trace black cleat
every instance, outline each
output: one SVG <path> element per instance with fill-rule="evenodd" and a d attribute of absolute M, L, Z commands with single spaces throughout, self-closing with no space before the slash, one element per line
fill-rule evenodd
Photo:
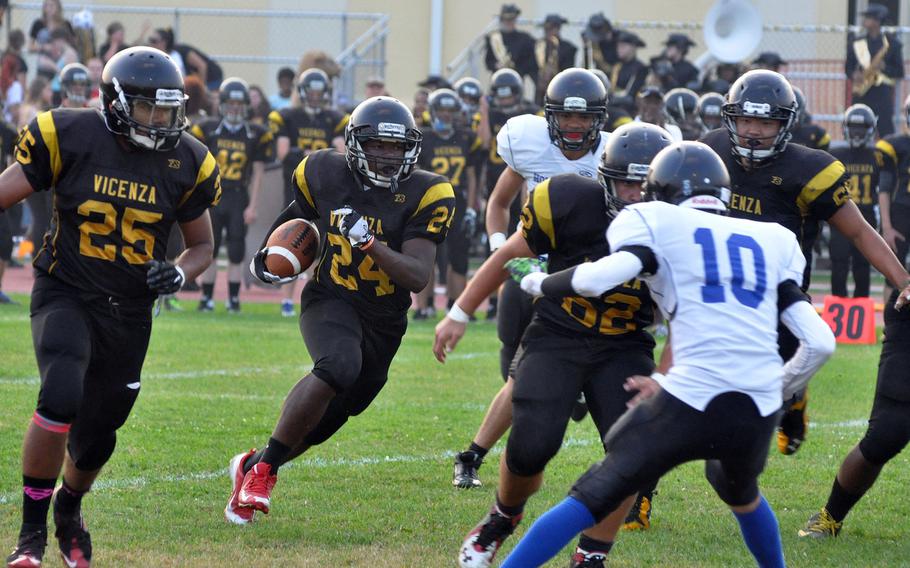
<path fill-rule="evenodd" d="M 454 463 L 454 471 L 452 483 L 454 487 L 466 489 L 475 488 L 483 485 L 478 475 L 478 469 L 482 464 L 482 460 L 475 451 L 467 450 L 456 455 Z"/>
<path fill-rule="evenodd" d="M 808 427 L 808 417 L 806 410 L 808 399 L 807 390 L 796 395 L 783 414 L 777 433 L 777 443 L 780 454 L 791 455 L 797 452 L 805 439 Z"/>
<path fill-rule="evenodd" d="M 41 528 L 29 530 L 24 528 L 20 533 L 17 546 L 14 550 L 7 558 L 7 568 L 40 568 L 47 543 L 47 528 Z"/>
<path fill-rule="evenodd" d="M 460 568 L 487 568 L 491 565 L 496 554 L 504 541 L 514 530 L 520 521 L 522 516 L 508 517 L 502 514 L 494 507 L 486 517 L 467 535 L 459 552 L 458 559 Z"/>
<path fill-rule="evenodd" d="M 581 393 L 578 398 L 574 404 L 571 416 L 571 419 L 576 422 L 579 422 L 584 419 L 588 412 L 588 409 L 584 393 Z"/>
<path fill-rule="evenodd" d="M 91 564 L 92 550 L 91 538 L 85 524 L 81 512 L 78 508 L 73 514 L 64 514 L 58 511 L 56 493 L 53 500 L 54 507 L 53 516 L 56 528 L 55 533 L 61 555 L 69 568 L 89 568 Z"/>
<path fill-rule="evenodd" d="M 623 530 L 646 530 L 650 529 L 651 504 L 652 504 L 653 493 L 638 494 L 639 495 L 629 512 L 622 527 Z"/>
<path fill-rule="evenodd" d="M 607 556 L 599 552 L 588 552 L 576 546 L 576 550 L 571 559 L 569 566 L 569 568 L 605 568 L 606 557 Z"/>

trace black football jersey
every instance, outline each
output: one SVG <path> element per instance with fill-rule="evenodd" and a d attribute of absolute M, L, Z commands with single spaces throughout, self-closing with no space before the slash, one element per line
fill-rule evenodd
<path fill-rule="evenodd" d="M 729 216 L 768 222 L 776 222 L 793 231 L 804 250 L 811 246 L 815 235 L 806 229 L 806 225 L 817 225 L 817 221 L 825 221 L 837 212 L 850 198 L 847 186 L 849 175 L 842 163 L 826 152 L 795 144 L 788 144 L 785 150 L 767 165 L 750 170 L 745 169 L 733 155 L 731 141 L 726 129 L 717 129 L 706 134 L 702 140 L 718 154 L 726 165 L 731 179 L 732 191 Z"/>
<path fill-rule="evenodd" d="M 831 139 L 826 130 L 822 127 L 816 124 L 806 124 L 798 125 L 791 130 L 792 135 L 790 143 L 798 144 L 809 148 L 823 150 L 828 150 Z"/>
<path fill-rule="evenodd" d="M 532 251 L 539 255 L 548 254 L 548 273 L 554 273 L 588 261 L 595 261 L 609 254 L 606 231 L 612 218 L 607 210 L 603 189 L 597 181 L 573 174 L 562 174 L 548 179 L 537 185 L 523 208 L 521 216 L 522 233 Z M 607 338 L 653 345 L 653 338 L 644 329 L 653 322 L 653 304 L 646 284 L 639 280 L 632 280 L 608 291 L 599 298 L 586 298 L 578 296 L 559 298 L 541 297 L 535 301 L 536 316 L 549 327 L 561 333 Z"/>
<path fill-rule="evenodd" d="M 891 192 L 892 203 L 901 205 L 910 206 L 910 134 L 894 134 L 878 141 L 876 148 L 882 152 L 884 159 L 884 167 L 891 171 L 896 184 L 895 188 L 881 188 L 885 191 Z"/>
<path fill-rule="evenodd" d="M 146 262 L 153 259 L 164 260 L 168 237 L 173 223 L 193 221 L 221 199 L 221 186 L 217 163 L 206 147 L 185 131 L 177 147 L 169 151 L 141 150 L 108 131 L 101 113 L 93 109 L 56 109 L 39 115 L 21 132 L 15 156 L 34 191 L 53 190 L 53 217 L 44 243 L 33 263 L 36 269 L 53 275 L 78 288 L 121 298 L 154 298 L 146 284 Z"/>
<path fill-rule="evenodd" d="M 0 156 L 3 156 L 0 159 L 0 167 L 5 167 L 13 157 L 18 139 L 18 132 L 8 123 L 0 121 Z"/>
<path fill-rule="evenodd" d="M 411 305 L 410 291 L 392 281 L 368 254 L 352 247 L 348 239 L 340 233 L 338 216 L 331 211 L 349 205 L 367 220 L 376 238 L 394 250 L 400 251 L 404 242 L 418 237 L 439 244 L 444 241 L 455 210 L 454 191 L 447 179 L 431 172 L 416 170 L 405 180 L 400 181 L 396 193 L 384 188 L 366 188 L 359 177 L 351 173 L 345 156 L 330 149 L 312 153 L 300 163 L 292 177 L 297 202 L 307 219 L 315 221 L 321 236 L 321 254 L 315 269 L 315 283 L 355 306 L 360 312 L 379 317 L 388 316 L 400 317 Z"/>
<path fill-rule="evenodd" d="M 844 164 L 848 178 L 848 189 L 851 200 L 859 207 L 863 209 L 870 209 L 878 204 L 879 178 L 879 173 L 885 164 L 882 150 L 875 146 L 857 148 L 841 147 L 830 150 L 830 154 Z"/>
<path fill-rule="evenodd" d="M 219 118 L 210 118 L 193 125 L 189 132 L 206 145 L 218 164 L 224 191 L 246 191 L 252 172 L 252 164 L 257 161 L 270 162 L 274 160 L 274 139 L 270 130 L 262 125 L 247 123 L 235 131 L 228 129 Z"/>
<path fill-rule="evenodd" d="M 418 162 L 419 168 L 447 177 L 460 200 L 464 200 L 467 196 L 467 167 L 478 166 L 478 161 L 483 159 L 482 143 L 475 133 L 469 130 L 456 129 L 450 137 L 443 138 L 430 128 L 425 128 L 423 132 L 424 136 Z"/>
<path fill-rule="evenodd" d="M 289 138 L 291 148 L 299 148 L 307 154 L 313 151 L 329 148 L 334 138 L 343 135 L 350 116 L 333 109 L 326 109 L 317 114 L 311 116 L 302 107 L 289 107 L 276 111 L 272 111 L 268 116 L 271 129 L 275 139 L 284 136 Z"/>

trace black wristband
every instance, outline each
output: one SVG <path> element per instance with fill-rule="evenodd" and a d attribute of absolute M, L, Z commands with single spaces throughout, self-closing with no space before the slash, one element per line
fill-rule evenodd
<path fill-rule="evenodd" d="M 781 314 L 792 305 L 800 301 L 806 301 L 811 303 L 811 299 L 799 286 L 794 280 L 786 280 L 778 285 L 778 313 Z"/>
<path fill-rule="evenodd" d="M 641 274 L 650 276 L 655 274 L 658 269 L 658 265 L 657 260 L 653 252 L 649 247 L 640 245 L 630 245 L 620 248 L 617 252 L 623 251 L 628 252 L 639 258 L 643 266 Z"/>
<path fill-rule="evenodd" d="M 543 280 L 541 284 L 541 290 L 545 296 L 560 297 L 574 296 L 578 295 L 572 286 L 572 280 L 576 267 L 573 267 L 550 275 Z"/>

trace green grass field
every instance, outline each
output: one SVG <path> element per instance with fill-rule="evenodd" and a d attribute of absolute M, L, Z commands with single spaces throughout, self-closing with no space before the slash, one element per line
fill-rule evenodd
<path fill-rule="evenodd" d="M 228 526 L 221 515 L 230 487 L 225 468 L 231 455 L 267 440 L 285 393 L 310 365 L 294 320 L 280 319 L 276 305 L 245 305 L 242 315 L 166 313 L 157 319 L 144 372 L 142 394 L 119 438 L 118 449 L 83 508 L 95 543 L 95 566 L 281 566 L 452 567 L 463 535 L 487 512 L 494 495 L 498 446 L 481 471 L 484 488 L 466 492 L 450 487 L 452 454 L 469 442 L 492 395 L 500 386 L 495 325 L 476 323 L 448 364 L 438 365 L 430 352 L 433 324 L 413 323 L 392 367 L 389 384 L 365 414 L 352 420 L 332 439 L 284 468 L 274 494 L 272 514 L 247 527 Z M 791 566 L 910 566 L 908 486 L 910 479 L 907 454 L 896 457 L 848 519 L 841 537 L 833 542 L 798 542 L 795 531 L 823 504 L 840 460 L 863 434 L 874 388 L 879 347 L 841 347 L 812 385 L 810 413 L 813 424 L 807 443 L 793 458 L 772 452 L 761 484 L 780 521 L 786 557 Z M 670 473 L 659 485 L 651 532 L 620 535 L 610 566 L 750 566 L 751 558 L 741 541 L 736 522 L 703 479 L 701 464 L 689 464 Z M 0 308 L 0 392 L 7 408 L 0 416 L 0 549 L 11 550 L 18 530 L 21 501 L 20 453 L 22 435 L 34 407 L 38 386 L 26 306 Z M 564 449 L 551 463 L 543 490 L 530 501 L 519 537 L 535 518 L 563 497 L 570 485 L 601 453 L 592 423 L 570 424 Z M 63 565 L 52 548 L 44 564 Z M 565 566 L 568 551 L 550 565 Z"/>

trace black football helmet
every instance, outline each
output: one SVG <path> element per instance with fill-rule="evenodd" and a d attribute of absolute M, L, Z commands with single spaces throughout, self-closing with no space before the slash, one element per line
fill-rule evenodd
<path fill-rule="evenodd" d="M 651 161 L 658 152 L 672 143 L 671 135 L 664 129 L 658 126 L 642 122 L 631 122 L 618 127 L 608 138 L 598 166 L 598 180 L 604 189 L 608 210 L 615 215 L 628 203 L 620 198 L 613 181 L 641 182 L 645 180 Z"/>
<path fill-rule="evenodd" d="M 796 101 L 797 106 L 796 113 L 796 124 L 799 125 L 807 123 L 810 121 L 811 116 L 808 111 L 807 100 L 802 90 L 798 87 L 791 85 Z"/>
<path fill-rule="evenodd" d="M 151 47 L 137 46 L 119 52 L 110 59 L 103 69 L 100 88 L 104 116 L 108 129 L 127 138 L 134 144 L 142 148 L 166 151 L 173 149 L 178 145 L 181 135 L 188 125 L 185 113 L 186 96 L 183 77 L 178 67 L 166 53 Z"/>
<path fill-rule="evenodd" d="M 609 104 L 612 91 L 612 85 L 610 80 L 606 73 L 602 70 L 598 68 L 588 69 L 600 80 L 607 92 L 607 100 Z"/>
<path fill-rule="evenodd" d="M 225 122 L 232 125 L 238 125 L 243 123 L 247 119 L 250 108 L 250 100 L 249 87 L 246 81 L 238 77 L 229 77 L 222 82 L 219 89 L 220 114 Z M 240 102 L 240 108 L 230 103 Z"/>
<path fill-rule="evenodd" d="M 421 148 L 422 136 L 408 107 L 396 99 L 384 96 L 376 96 L 361 102 L 353 111 L 345 131 L 346 157 L 351 171 L 360 175 L 371 185 L 397 191 L 398 183 L 408 177 L 415 167 Z M 369 141 L 390 141 L 402 144 L 402 154 L 396 157 L 384 156 L 369 153 L 364 147 Z"/>
<path fill-rule="evenodd" d="M 457 114 L 461 112 L 462 108 L 461 100 L 455 91 L 451 89 L 441 88 L 433 91 L 428 98 L 428 106 L 431 122 L 430 127 L 437 133 L 446 138 L 450 136 L 454 133 Z"/>
<path fill-rule="evenodd" d="M 706 132 L 723 127 L 723 123 L 722 108 L 724 104 L 724 97 L 720 93 L 714 92 L 709 92 L 704 94 L 698 99 L 697 110 L 698 119 L 704 130 Z"/>
<path fill-rule="evenodd" d="M 297 87 L 299 96 L 304 109 L 312 113 L 317 113 L 324 109 L 331 101 L 331 82 L 326 72 L 318 68 L 309 68 L 301 73 L 299 77 Z"/>
<path fill-rule="evenodd" d="M 652 161 L 644 185 L 645 199 L 649 201 L 660 201 L 726 214 L 731 198 L 730 181 L 729 174 L 721 158 L 706 144 L 692 141 L 685 141 L 672 144 L 659 152 Z"/>
<path fill-rule="evenodd" d="M 734 82 L 727 95 L 726 102 L 722 109 L 724 124 L 727 129 L 731 140 L 734 156 L 748 160 L 753 165 L 761 165 L 784 151 L 791 136 L 791 131 L 796 124 L 797 102 L 792 88 L 788 81 L 780 74 L 769 70 L 753 70 L 744 74 Z M 780 128 L 767 149 L 756 149 L 764 142 L 759 139 L 748 139 L 738 134 L 735 118 L 743 117 L 778 120 L 781 124 Z"/>
<path fill-rule="evenodd" d="M 877 122 L 877 117 L 870 107 L 864 104 L 855 104 L 846 109 L 843 121 L 843 129 L 844 137 L 852 148 L 864 147 L 873 143 L 875 137 L 875 133 Z"/>
<path fill-rule="evenodd" d="M 664 101 L 667 114 L 674 123 L 679 125 L 696 120 L 696 116 L 698 101 L 698 95 L 692 90 L 685 88 L 673 88 L 664 95 Z"/>
<path fill-rule="evenodd" d="M 544 100 L 545 115 L 548 125 L 550 139 L 562 149 L 572 151 L 590 149 L 596 145 L 607 118 L 606 108 L 607 100 L 607 92 L 602 82 L 590 71 L 580 68 L 569 68 L 555 75 L 548 85 Z M 568 131 L 560 127 L 558 114 L 575 113 L 593 116 L 592 123 L 585 132 Z"/>
<path fill-rule="evenodd" d="M 478 111 L 480 99 L 483 95 L 483 87 L 478 79 L 471 77 L 465 77 L 460 79 L 454 84 L 453 88 L 461 100 L 463 113 L 468 116 L 472 116 Z"/>
<path fill-rule="evenodd" d="M 69 102 L 72 106 L 84 106 L 87 102 L 90 96 L 91 88 L 90 74 L 88 68 L 80 63 L 69 63 L 60 72 L 60 82 L 63 93 L 63 98 Z"/>
<path fill-rule="evenodd" d="M 524 85 L 521 76 L 513 69 L 504 68 L 496 71 L 491 77 L 490 87 L 491 105 L 504 112 L 509 113 L 517 111 L 520 107 Z"/>

